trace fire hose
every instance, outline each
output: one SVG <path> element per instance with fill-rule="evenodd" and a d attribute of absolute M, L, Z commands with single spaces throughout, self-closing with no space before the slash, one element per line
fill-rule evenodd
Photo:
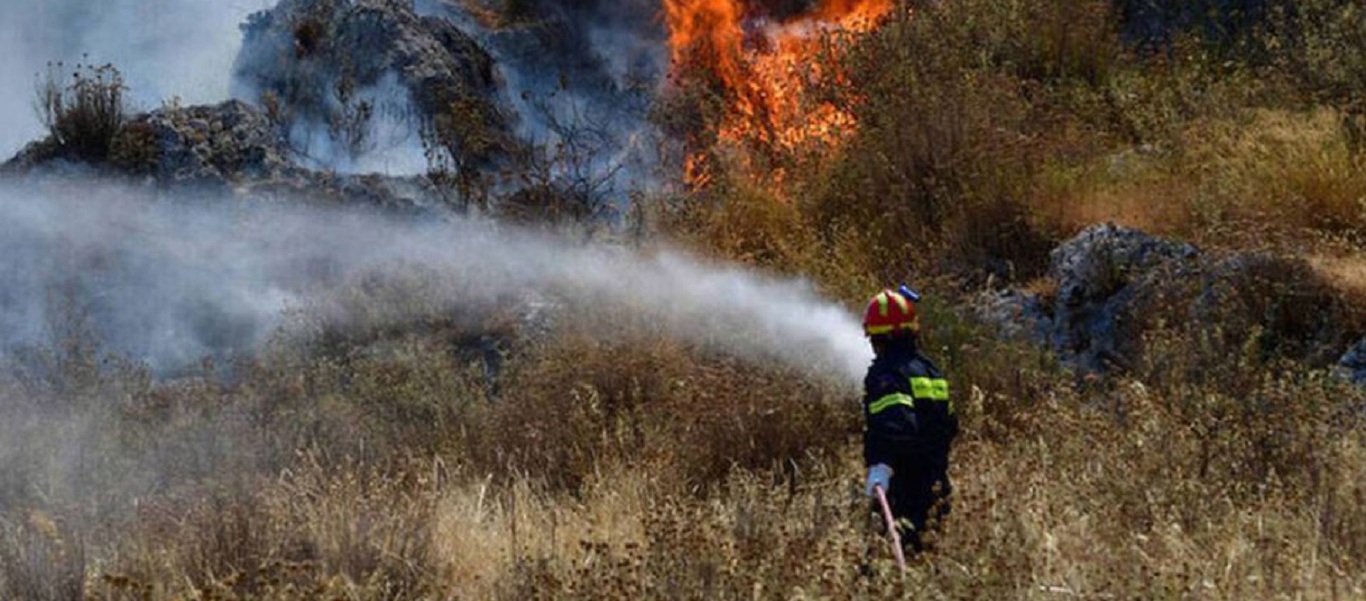
<path fill-rule="evenodd" d="M 898 566 L 903 574 L 905 573 L 907 568 L 904 553 L 893 515 L 890 508 L 884 489 L 881 485 L 875 485 L 876 495 L 880 504 L 892 547 Z"/>

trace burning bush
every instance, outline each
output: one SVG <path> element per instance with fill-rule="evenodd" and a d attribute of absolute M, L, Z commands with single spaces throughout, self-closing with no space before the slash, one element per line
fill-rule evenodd
<path fill-rule="evenodd" d="M 725 148 L 711 148 L 712 141 L 735 149 L 744 168 L 769 169 L 778 180 L 791 161 L 806 153 L 827 149 L 844 138 L 855 124 L 851 115 L 814 92 L 820 87 L 845 83 L 832 57 L 838 56 L 846 41 L 845 36 L 867 32 L 894 12 L 891 0 L 827 0 L 817 3 L 748 2 L 741 0 L 671 0 L 664 4 L 676 84 L 683 93 L 705 116 L 706 138 L 694 138 L 687 167 L 690 184 L 705 183 L 710 172 L 724 167 Z"/>

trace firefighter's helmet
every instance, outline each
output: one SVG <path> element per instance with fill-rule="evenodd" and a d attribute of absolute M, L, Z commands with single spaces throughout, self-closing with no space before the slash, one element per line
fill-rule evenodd
<path fill-rule="evenodd" d="M 888 289 L 881 292 L 872 298 L 865 313 L 863 324 L 867 336 L 889 335 L 894 336 L 916 334 L 919 330 L 919 323 L 914 298 L 906 296 L 900 292 Z"/>

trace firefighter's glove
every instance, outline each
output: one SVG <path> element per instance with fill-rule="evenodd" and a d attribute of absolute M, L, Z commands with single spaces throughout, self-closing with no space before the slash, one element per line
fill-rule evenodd
<path fill-rule="evenodd" d="M 886 464 L 879 463 L 870 467 L 867 475 L 866 494 L 870 497 L 876 497 L 875 488 L 880 486 L 884 492 L 888 491 L 890 486 L 890 480 L 893 474 L 893 470 Z"/>

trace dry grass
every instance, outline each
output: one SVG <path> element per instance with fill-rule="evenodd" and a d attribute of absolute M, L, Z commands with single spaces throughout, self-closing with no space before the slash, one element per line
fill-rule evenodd
<path fill-rule="evenodd" d="M 1211 139 L 1207 167 L 1214 175 L 1205 181 L 1202 202 L 1228 221 L 1239 224 L 1268 224 L 1269 229 L 1302 238 L 1307 233 L 1355 236 L 1366 221 L 1366 176 L 1362 176 L 1361 162 L 1350 150 L 1336 115 L 1331 110 L 1308 113 L 1259 112 L 1246 124 L 1230 130 L 1201 133 Z"/>
<path fill-rule="evenodd" d="M 1146 360 L 1126 379 L 1075 382 L 1043 352 L 992 339 L 939 303 L 927 304 L 929 343 L 954 375 L 965 430 L 952 464 L 959 496 L 934 553 L 915 561 L 905 579 L 896 574 L 859 487 L 857 412 L 852 398 L 794 374 L 706 354 L 658 337 L 642 324 L 620 321 L 600 338 L 571 327 L 516 354 L 494 398 L 462 375 L 460 354 L 423 344 L 377 356 L 359 351 L 376 343 L 368 336 L 332 344 L 355 345 L 344 368 L 332 355 L 293 355 L 288 369 L 249 370 L 237 384 L 129 382 L 134 373 L 106 373 L 81 391 L 91 399 L 125 398 L 125 409 L 85 435 L 103 460 L 48 467 L 74 483 L 96 476 L 99 492 L 9 498 L 4 505 L 6 535 L 23 553 L 0 555 L 0 581 L 12 591 L 48 581 L 94 598 L 163 599 L 911 598 L 1195 597 L 1212 599 L 1353 597 L 1366 594 L 1366 487 L 1358 477 L 1366 459 L 1366 396 L 1315 373 L 1288 371 L 1246 356 L 1207 378 L 1167 367 L 1201 341 L 1159 329 L 1148 342 Z M 61 438 L 69 416 L 5 425 L 48 440 L 58 456 L 76 442 Z M 9 471 L 5 490 L 51 488 L 38 474 Z M 49 451 L 34 449 L 10 462 L 22 464 Z M 67 393 L 38 387 L 34 399 Z M 587 318 L 584 329 L 614 323 Z M 411 413 L 433 404 L 445 413 Z M 78 598 L 59 591 L 40 598 Z"/>
<path fill-rule="evenodd" d="M 1077 231 L 1092 223 L 1109 221 L 1218 248 L 1274 250 L 1299 254 L 1355 252 L 1361 242 L 1359 233 L 1366 222 L 1366 184 L 1358 158 L 1351 150 L 1334 111 L 1255 110 L 1236 118 L 1194 122 L 1173 142 L 1179 153 L 1152 147 L 1120 151 L 1082 166 L 1050 168 L 1039 180 L 1032 219 L 1058 231 Z"/>
<path fill-rule="evenodd" d="M 1111 222 L 1160 235 L 1170 235 L 1182 232 L 1191 219 L 1190 201 L 1195 195 L 1197 183 L 1169 172 L 1166 160 L 1156 154 L 1156 149 L 1120 151 L 1091 165 L 1053 168 L 1040 177 L 1035 204 L 1032 210 L 1033 218 L 1060 231 L 1075 232 L 1095 223 Z"/>
<path fill-rule="evenodd" d="M 1347 294 L 1360 299 L 1366 299 L 1366 258 L 1356 255 L 1321 255 L 1308 258 L 1310 265 L 1315 269 L 1327 280 L 1332 282 Z"/>

